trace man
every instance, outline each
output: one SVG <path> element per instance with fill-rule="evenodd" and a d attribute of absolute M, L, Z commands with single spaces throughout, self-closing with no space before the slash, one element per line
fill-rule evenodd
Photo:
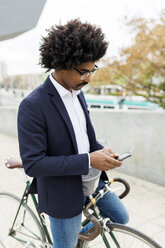
<path fill-rule="evenodd" d="M 30 192 L 37 192 L 39 199 L 39 210 L 49 215 L 52 234 L 55 248 L 75 248 L 76 246 L 81 224 L 81 216 L 84 200 L 83 186 L 84 186 L 83 178 L 88 174 L 90 169 L 102 171 L 98 188 L 102 186 L 107 178 L 105 171 L 121 166 L 121 162 L 114 158 L 115 154 L 110 148 L 105 148 L 96 141 L 95 133 L 91 123 L 84 96 L 80 89 L 85 85 L 88 84 L 93 73 L 97 71 L 98 67 L 95 63 L 104 56 L 108 45 L 100 28 L 87 23 L 82 23 L 79 19 L 69 21 L 65 26 L 60 25 L 51 28 L 48 33 L 48 36 L 44 38 L 40 48 L 41 59 L 40 64 L 49 71 L 53 68 L 53 71 L 43 84 L 37 88 L 29 95 L 24 99 L 20 105 L 18 115 L 18 131 L 19 137 L 20 153 L 25 171 L 29 176 L 34 177 Z M 99 205 L 103 216 L 111 217 L 112 221 L 124 223 L 128 222 L 128 214 L 124 207 L 116 195 L 107 194 L 105 198 L 99 201 Z"/>

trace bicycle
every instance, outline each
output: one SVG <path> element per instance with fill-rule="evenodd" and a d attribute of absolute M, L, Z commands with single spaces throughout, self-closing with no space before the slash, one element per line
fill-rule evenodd
<path fill-rule="evenodd" d="M 28 202 L 29 196 L 28 191 L 31 183 L 28 177 L 26 175 L 26 186 L 21 199 L 15 195 L 7 192 L 0 192 L 0 248 L 53 248 L 51 236 L 45 221 L 45 215 L 39 212 L 37 197 L 33 194 L 31 194 L 32 200 L 34 206 L 35 212 L 29 207 Z M 117 178 L 105 183 L 107 184 L 93 196 L 90 196 L 88 202 L 85 206 L 83 212 L 86 219 L 82 222 L 82 226 L 85 226 L 89 221 L 93 222 L 94 226 L 84 234 L 79 233 L 79 248 L 100 248 L 104 247 L 111 248 L 162 248 L 160 245 L 144 234 L 128 226 L 111 222 L 110 219 L 106 219 L 102 218 L 96 203 L 99 199 L 105 195 L 108 191 L 112 193 L 120 189 L 119 187 L 112 189 L 111 185 L 115 182 L 118 182 L 125 186 L 119 197 L 122 198 L 126 196 L 129 192 L 129 185 L 124 179 Z M 23 167 L 21 162 L 19 161 L 9 159 L 5 161 L 6 167 L 10 169 Z"/>

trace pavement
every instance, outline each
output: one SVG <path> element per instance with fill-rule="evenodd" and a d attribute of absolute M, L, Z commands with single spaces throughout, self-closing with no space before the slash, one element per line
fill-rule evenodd
<path fill-rule="evenodd" d="M 156 241 L 163 247 L 165 247 L 165 187 L 151 183 L 141 179 L 113 170 L 109 172 L 109 178 L 120 177 L 125 179 L 129 182 L 131 189 L 130 193 L 127 197 L 122 200 L 128 210 L 130 216 L 130 220 L 128 225 L 137 229 L 143 232 L 154 239 Z M 0 191 L 8 191 L 21 196 L 23 192 L 25 183 L 23 174 L 23 170 L 15 169 L 11 170 L 7 169 L 4 165 L 4 161 L 7 156 L 12 155 L 19 157 L 18 141 L 16 137 L 11 136 L 0 133 L 0 173 L 1 177 L 0 182 Z"/>

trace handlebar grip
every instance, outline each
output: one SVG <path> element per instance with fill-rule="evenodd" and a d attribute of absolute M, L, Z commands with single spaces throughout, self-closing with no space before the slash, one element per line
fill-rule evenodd
<path fill-rule="evenodd" d="M 114 182 L 118 182 L 122 183 L 125 187 L 125 189 L 123 193 L 119 195 L 120 200 L 121 199 L 125 197 L 130 191 L 130 186 L 126 180 L 119 178 L 114 178 L 113 180 Z"/>

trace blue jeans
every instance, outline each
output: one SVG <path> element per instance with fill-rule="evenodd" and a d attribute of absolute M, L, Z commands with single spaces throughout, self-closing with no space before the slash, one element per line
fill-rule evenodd
<path fill-rule="evenodd" d="M 62 219 L 60 218 L 54 218 L 49 216 L 50 221 L 50 225 L 53 238 L 53 248 L 76 248 L 77 243 L 78 239 L 78 235 L 80 231 L 81 227 L 81 220 L 82 214 L 76 216 L 75 217 Z"/>
<path fill-rule="evenodd" d="M 53 248 L 76 248 L 77 241 L 78 237 L 78 233 L 80 232 L 81 226 L 81 213 L 80 215 L 70 218 L 63 219 L 57 218 L 49 217 L 50 221 L 50 225 L 52 233 L 53 239 Z M 112 193 L 114 194 L 108 192 L 108 193 L 104 195 L 104 197 L 99 200 L 97 204 L 100 210 L 101 215 L 106 218 L 110 218 L 112 222 L 115 222 L 125 224 L 128 222 L 129 218 L 128 213 L 124 206 L 116 194 Z M 81 233 L 84 233 L 92 227 L 93 227 L 93 225 L 90 221 L 81 231 Z M 104 186 L 104 181 L 100 179 L 99 185 L 97 189 L 98 190 Z"/>

